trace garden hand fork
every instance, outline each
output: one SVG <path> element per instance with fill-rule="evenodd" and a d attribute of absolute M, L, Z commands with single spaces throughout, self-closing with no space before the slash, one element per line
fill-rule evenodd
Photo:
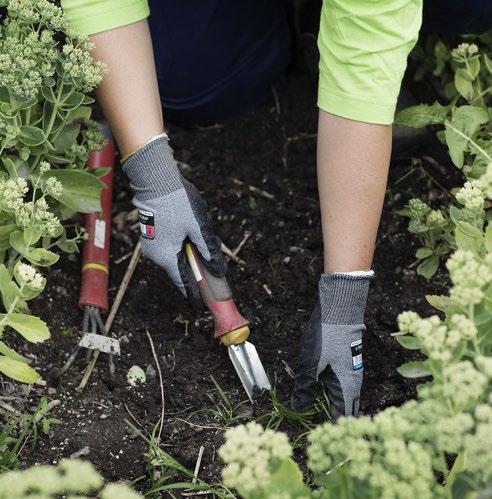
<path fill-rule="evenodd" d="M 96 350 L 110 354 L 110 375 L 114 377 L 114 366 L 112 360 L 112 354 L 120 355 L 120 348 L 119 341 L 108 336 L 100 312 L 107 313 L 108 309 L 108 288 L 112 193 L 114 170 L 115 147 L 108 125 L 102 122 L 101 128 L 108 141 L 106 146 L 102 150 L 91 153 L 87 164 L 88 169 L 109 168 L 109 171 L 100 179 L 106 184 L 106 188 L 101 191 L 101 213 L 86 214 L 85 225 L 88 237 L 84 244 L 83 253 L 82 280 L 79 301 L 79 306 L 84 309 L 84 313 L 82 325 L 82 337 L 76 349 L 56 375 L 60 376 L 69 368 L 78 354 L 80 347 Z"/>

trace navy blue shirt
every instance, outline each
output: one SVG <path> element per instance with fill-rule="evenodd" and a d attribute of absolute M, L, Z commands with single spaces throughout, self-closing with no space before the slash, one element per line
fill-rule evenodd
<path fill-rule="evenodd" d="M 203 124 L 235 116 L 272 98 L 272 87 L 281 88 L 285 83 L 285 72 L 290 60 L 290 36 L 287 18 L 286 2 L 282 0 L 150 0 L 151 15 L 149 19 L 154 46 L 157 72 L 162 103 L 167 117 L 183 124 Z"/>

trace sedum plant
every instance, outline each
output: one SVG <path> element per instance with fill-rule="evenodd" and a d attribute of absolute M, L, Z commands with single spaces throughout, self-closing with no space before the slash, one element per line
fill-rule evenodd
<path fill-rule="evenodd" d="M 421 200 L 411 200 L 405 209 L 398 211 L 402 215 L 409 217 L 409 230 L 417 235 L 422 244 L 416 255 L 419 262 L 417 273 L 427 278 L 431 278 L 439 268 L 440 261 L 457 248 L 454 234 L 457 228 L 458 237 L 481 231 L 485 220 L 483 199 L 480 190 L 474 181 L 486 174 L 487 166 L 492 159 L 492 142 L 490 134 L 490 115 L 489 106 L 492 102 L 492 63 L 485 50 L 481 51 L 473 44 L 463 43 L 448 53 L 455 79 L 447 83 L 446 95 L 450 97 L 450 104 L 442 105 L 437 102 L 431 105 L 422 104 L 404 109 L 397 114 L 396 124 L 419 128 L 434 124 L 441 128 L 438 132 L 438 138 L 448 146 L 452 162 L 463 174 L 467 182 L 462 189 L 455 193 L 455 202 L 445 217 L 440 210 L 434 210 Z M 488 202 L 484 208 L 490 207 Z"/>
<path fill-rule="evenodd" d="M 138 499 L 143 497 L 129 486 L 122 483 L 112 483 L 104 485 L 104 481 L 91 463 L 80 460 L 63 459 L 57 466 L 38 465 L 21 471 L 11 471 L 0 475 L 0 499 L 26 499 L 30 498 L 43 499 L 49 499 L 61 497 L 68 497 L 80 499 L 96 498 L 105 499 Z"/>
<path fill-rule="evenodd" d="M 31 383 L 39 379 L 38 373 L 28 365 L 30 361 L 5 344 L 11 334 L 18 334 L 30 343 L 45 341 L 50 334 L 46 323 L 29 313 L 28 303 L 43 291 L 46 281 L 39 269 L 53 265 L 59 258 L 58 250 L 72 252 L 77 250 L 77 242 L 84 236 L 78 228 L 70 235 L 61 222 L 77 212 L 100 211 L 100 192 L 103 186 L 98 177 L 103 171 L 91 173 L 84 167 L 90 151 L 100 149 L 105 142 L 95 122 L 90 119 L 92 98 L 88 95 L 101 81 L 106 68 L 90 58 L 91 43 L 86 39 L 76 38 L 67 25 L 60 8 L 48 0 L 0 0 L 0 325 L 0 372 L 18 381 Z"/>

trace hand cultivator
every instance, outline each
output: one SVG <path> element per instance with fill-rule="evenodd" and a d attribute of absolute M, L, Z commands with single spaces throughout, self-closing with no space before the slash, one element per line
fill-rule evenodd
<path fill-rule="evenodd" d="M 111 377 L 114 377 L 114 367 L 111 355 L 120 353 L 119 341 L 108 336 L 108 335 L 100 313 L 108 313 L 108 288 L 112 190 L 113 185 L 115 149 L 109 129 L 103 125 L 102 127 L 108 140 L 107 146 L 100 151 L 91 153 L 87 166 L 91 171 L 102 168 L 109 168 L 109 171 L 100 179 L 108 186 L 101 192 L 101 213 L 95 213 L 87 214 L 85 218 L 85 227 L 88 237 L 84 244 L 83 255 L 82 278 L 79 305 L 84 311 L 82 326 L 82 337 L 76 349 L 59 372 L 58 376 L 67 370 L 75 359 L 81 347 L 110 354 L 109 361 Z"/>
<path fill-rule="evenodd" d="M 270 390 L 271 386 L 263 366 L 254 345 L 246 341 L 250 333 L 247 320 L 239 312 L 232 297 L 232 293 L 226 278 L 218 278 L 209 273 L 201 263 L 198 255 L 191 244 L 187 243 L 185 249 L 188 261 L 198 284 L 202 299 L 212 314 L 215 328 L 215 338 L 219 339 L 223 345 L 227 346 L 229 356 L 248 396 L 252 403 L 258 391 L 262 389 Z"/>

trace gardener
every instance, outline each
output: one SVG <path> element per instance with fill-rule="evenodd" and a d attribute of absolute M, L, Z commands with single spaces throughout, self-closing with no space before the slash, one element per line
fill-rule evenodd
<path fill-rule="evenodd" d="M 319 292 L 312 315 L 301 341 L 299 372 L 296 378 L 292 401 L 295 410 L 306 410 L 312 403 L 318 379 L 323 379 L 331 404 L 334 417 L 357 414 L 362 380 L 362 337 L 365 327 L 363 322 L 369 285 L 373 275 L 371 268 L 377 230 L 383 203 L 391 149 L 391 125 L 407 56 L 416 41 L 421 21 L 422 0 L 326 0 L 323 7 L 318 41 L 320 50 L 318 154 L 318 173 L 324 247 L 324 271 L 319 280 Z M 96 45 L 93 56 L 109 65 L 110 72 L 97 90 L 97 97 L 117 141 L 134 194 L 133 201 L 152 230 L 143 234 L 142 252 L 165 270 L 184 295 L 190 295 L 192 282 L 182 249 L 184 240 L 190 237 L 213 275 L 224 276 L 226 267 L 203 200 L 194 186 L 181 176 L 164 130 L 152 45 L 147 20 L 149 10 L 146 0 L 63 0 L 62 4 L 73 28 L 91 36 Z M 213 21 L 215 12 L 222 2 L 209 0 L 206 11 L 194 11 L 195 5 L 189 8 L 183 25 L 193 19 L 205 26 Z M 264 7 L 265 1 L 254 2 L 266 15 L 275 11 Z M 191 69 L 182 75 L 183 80 L 195 78 Z M 171 54 L 176 41 L 169 36 L 168 45 Z M 283 67 L 282 57 L 275 56 L 277 69 Z M 253 0 L 234 3 L 238 9 L 246 3 L 253 5 Z M 180 62 L 168 61 L 168 72 Z M 276 70 L 270 82 L 274 84 L 281 71 Z M 171 24 L 180 21 L 170 15 Z M 283 30 L 282 20 L 277 28 Z"/>

